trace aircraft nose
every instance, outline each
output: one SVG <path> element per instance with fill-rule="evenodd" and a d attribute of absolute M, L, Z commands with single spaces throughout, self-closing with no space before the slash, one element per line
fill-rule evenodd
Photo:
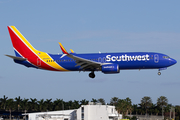
<path fill-rule="evenodd" d="M 173 65 L 177 63 L 177 61 L 176 60 L 171 58 L 170 61 L 171 65 Z"/>

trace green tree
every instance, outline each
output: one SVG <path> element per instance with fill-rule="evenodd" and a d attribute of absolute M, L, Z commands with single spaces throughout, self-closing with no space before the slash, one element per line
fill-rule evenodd
<path fill-rule="evenodd" d="M 72 100 L 71 100 L 67 102 L 67 105 L 69 110 L 72 109 L 73 104 Z"/>
<path fill-rule="evenodd" d="M 160 109 L 155 108 L 154 111 L 156 114 L 157 115 L 158 115 L 160 111 L 158 110 Z"/>
<path fill-rule="evenodd" d="M 176 118 L 174 119 L 179 120 L 180 118 L 180 106 L 175 106 L 176 116 Z"/>
<path fill-rule="evenodd" d="M 38 105 L 38 110 L 42 112 L 42 111 L 46 111 L 47 109 L 46 108 L 44 99 L 39 99 L 41 100 L 37 101 Z"/>
<path fill-rule="evenodd" d="M 98 101 L 96 99 L 92 98 L 91 103 L 92 101 L 95 105 Z"/>
<path fill-rule="evenodd" d="M 117 106 L 116 104 L 116 109 L 120 115 L 121 113 L 122 115 L 123 116 L 127 109 L 126 108 L 126 101 L 123 99 L 118 99 Z"/>
<path fill-rule="evenodd" d="M 7 109 L 8 109 L 10 113 L 10 118 L 9 116 L 10 120 L 11 120 L 11 113 L 14 108 L 14 100 L 12 99 L 8 99 L 7 102 Z"/>
<path fill-rule="evenodd" d="M 120 98 L 117 97 L 113 97 L 112 99 L 111 97 L 110 104 L 111 105 L 116 106 L 117 102 L 118 104 L 118 99 Z"/>
<path fill-rule="evenodd" d="M 84 99 L 80 101 L 81 105 L 86 105 L 90 102 L 88 100 Z"/>
<path fill-rule="evenodd" d="M 162 109 L 162 117 L 164 112 L 163 110 L 165 106 L 166 107 L 168 104 L 168 99 L 164 96 L 160 96 L 157 100 L 157 106 L 160 106 Z"/>
<path fill-rule="evenodd" d="M 73 109 L 78 109 L 80 107 L 79 102 L 79 101 L 74 100 L 73 105 Z"/>
<path fill-rule="evenodd" d="M 132 106 L 133 110 L 133 114 L 136 114 L 137 116 L 138 112 L 138 105 L 137 104 L 133 104 Z"/>
<path fill-rule="evenodd" d="M 29 103 L 30 107 L 29 105 L 30 111 L 36 112 L 34 111 L 37 111 L 38 107 L 37 100 L 35 97 L 33 100 L 31 97 Z"/>
<path fill-rule="evenodd" d="M 157 105 L 161 107 L 166 107 L 168 104 L 168 99 L 164 96 L 160 96 L 157 100 Z"/>
<path fill-rule="evenodd" d="M 132 103 L 130 98 L 128 96 L 125 100 L 126 107 L 127 111 L 126 109 L 126 114 L 127 116 L 130 111 L 130 115 L 131 115 L 133 108 L 132 107 Z"/>
<path fill-rule="evenodd" d="M 142 98 L 141 103 L 142 109 L 143 107 L 146 111 L 146 115 L 148 110 L 152 105 L 152 101 L 150 97 L 146 96 Z"/>
<path fill-rule="evenodd" d="M 46 99 L 46 101 L 44 101 L 45 107 L 46 110 L 51 111 L 52 109 L 52 99 Z"/>
<path fill-rule="evenodd" d="M 105 100 L 103 98 L 99 98 L 97 101 L 97 102 L 103 104 L 101 105 L 105 105 Z"/>
<path fill-rule="evenodd" d="M 25 99 L 25 97 L 22 101 L 22 102 L 21 106 L 23 111 L 26 112 L 28 109 L 28 105 L 29 107 L 28 103 L 29 99 Z"/>
<path fill-rule="evenodd" d="M 6 106 L 8 97 L 7 98 L 4 94 L 3 98 L 0 98 L 1 104 L 1 108 L 4 110 L 6 110 Z"/>
<path fill-rule="evenodd" d="M 21 108 L 22 99 L 19 97 L 21 96 L 15 98 L 15 108 L 19 113 L 20 106 Z"/>
<path fill-rule="evenodd" d="M 64 108 L 64 103 L 63 99 L 59 99 L 55 98 L 57 99 L 53 102 L 53 110 L 56 110 L 54 111 L 59 110 L 63 110 Z"/>
<path fill-rule="evenodd" d="M 22 99 L 19 97 L 21 96 L 17 97 L 16 96 L 14 104 L 15 106 L 15 110 L 19 112 L 22 102 Z M 18 118 L 19 120 L 19 116 L 18 114 Z"/>
<path fill-rule="evenodd" d="M 152 103 L 151 107 L 149 109 L 149 113 L 151 113 L 151 115 L 155 114 L 155 112 L 156 104 L 154 104 Z"/>

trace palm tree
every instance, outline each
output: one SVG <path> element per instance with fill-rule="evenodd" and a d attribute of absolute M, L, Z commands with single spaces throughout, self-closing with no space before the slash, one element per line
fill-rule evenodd
<path fill-rule="evenodd" d="M 157 113 L 155 112 L 156 106 L 157 105 L 152 103 L 152 105 L 149 109 L 149 111 L 151 114 L 152 115 L 153 113 Z"/>
<path fill-rule="evenodd" d="M 119 98 L 117 97 L 113 97 L 112 99 L 111 97 L 110 103 L 111 105 L 116 106 L 117 103 Z"/>
<path fill-rule="evenodd" d="M 19 97 L 21 96 L 15 98 L 15 101 L 16 99 L 15 104 L 16 106 L 14 107 L 16 107 L 18 112 L 19 112 L 19 110 L 21 106 L 20 103 L 21 105 L 22 99 Z"/>
<path fill-rule="evenodd" d="M 73 105 L 73 109 L 78 109 L 80 107 L 79 102 L 79 101 L 74 100 Z"/>
<path fill-rule="evenodd" d="M 81 105 L 87 105 L 89 101 L 85 99 L 84 99 L 80 101 Z"/>
<path fill-rule="evenodd" d="M 39 110 L 40 111 L 42 111 L 40 112 L 45 111 L 46 108 L 44 99 L 40 99 L 40 101 L 37 101 L 39 108 L 38 106 Z"/>
<path fill-rule="evenodd" d="M 96 99 L 92 98 L 91 103 L 92 101 L 95 105 L 98 101 Z"/>
<path fill-rule="evenodd" d="M 46 111 L 47 110 L 51 111 L 52 109 L 52 101 L 51 103 L 52 99 L 46 99 L 45 103 L 44 101 L 46 107 Z"/>
<path fill-rule="evenodd" d="M 105 100 L 102 98 L 100 98 L 96 101 L 102 104 L 103 105 L 105 105 Z"/>
<path fill-rule="evenodd" d="M 126 105 L 127 110 L 126 115 L 128 115 L 128 111 L 130 111 L 130 117 L 131 115 L 133 107 L 132 109 L 132 103 L 130 98 L 128 97 L 125 99 Z"/>
<path fill-rule="evenodd" d="M 38 106 L 37 101 L 37 99 L 35 97 L 34 99 L 30 98 L 31 101 L 29 102 L 30 106 L 30 110 L 33 111 L 37 111 Z"/>
<path fill-rule="evenodd" d="M 117 106 L 116 104 L 116 109 L 120 115 L 121 113 L 122 115 L 122 117 L 127 109 L 126 108 L 126 101 L 123 99 L 118 99 Z"/>
<path fill-rule="evenodd" d="M 14 107 L 14 100 L 12 99 L 8 99 L 7 102 L 7 109 L 9 110 L 10 114 L 10 120 L 11 120 L 11 113 Z"/>
<path fill-rule="evenodd" d="M 6 110 L 6 104 L 8 97 L 7 98 L 4 94 L 3 98 L 0 99 L 2 108 L 4 110 Z"/>
<path fill-rule="evenodd" d="M 168 99 L 164 96 L 160 96 L 157 100 L 157 105 L 163 107 L 167 106 L 168 104 Z"/>
<path fill-rule="evenodd" d="M 179 106 L 175 106 L 175 110 L 177 115 L 176 118 L 178 120 L 180 119 L 180 106 L 178 105 Z"/>
<path fill-rule="evenodd" d="M 162 109 L 162 117 L 163 115 L 163 108 L 168 105 L 168 99 L 164 96 L 160 96 L 157 100 L 157 105 L 161 107 Z"/>
<path fill-rule="evenodd" d="M 132 108 L 133 106 L 133 110 L 134 114 L 136 114 L 137 116 L 138 112 L 138 105 L 137 104 L 133 104 Z"/>
<path fill-rule="evenodd" d="M 15 98 L 16 101 L 15 102 L 15 111 L 16 109 L 19 113 L 19 110 L 21 106 L 20 104 L 22 103 L 22 99 L 19 97 L 21 96 Z M 19 116 L 18 114 L 18 118 L 19 120 Z"/>
<path fill-rule="evenodd" d="M 158 108 L 155 108 L 154 111 L 156 113 L 157 117 L 159 112 L 160 112 Z"/>
<path fill-rule="evenodd" d="M 22 101 L 21 108 L 22 106 L 22 111 L 23 109 L 25 113 L 28 109 L 28 103 L 29 99 L 25 99 L 25 97 Z"/>
<path fill-rule="evenodd" d="M 150 97 L 146 96 L 142 98 L 141 102 L 141 106 L 146 109 L 146 116 L 147 114 L 148 107 L 149 109 L 152 105 L 152 101 Z"/>
<path fill-rule="evenodd" d="M 72 109 L 73 103 L 71 99 L 69 102 L 68 101 L 66 106 L 70 108 L 68 108 L 69 110 Z"/>
<path fill-rule="evenodd" d="M 56 99 L 53 103 L 53 110 L 63 110 L 64 109 L 63 106 L 64 106 L 63 103 L 64 103 L 63 99 Z"/>

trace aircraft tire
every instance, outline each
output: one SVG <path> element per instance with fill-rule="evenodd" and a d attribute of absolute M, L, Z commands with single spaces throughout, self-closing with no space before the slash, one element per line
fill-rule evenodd
<path fill-rule="evenodd" d="M 89 74 L 90 79 L 91 78 L 95 78 L 95 74 L 92 72 L 90 73 Z"/>
<path fill-rule="evenodd" d="M 161 72 L 159 70 L 158 75 L 161 75 Z"/>

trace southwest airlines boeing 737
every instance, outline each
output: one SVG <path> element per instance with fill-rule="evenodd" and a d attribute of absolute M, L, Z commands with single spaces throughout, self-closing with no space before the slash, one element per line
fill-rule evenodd
<path fill-rule="evenodd" d="M 64 54 L 51 54 L 36 50 L 26 39 L 16 28 L 15 26 L 8 26 L 8 28 L 13 47 L 15 52 L 15 56 L 9 55 L 5 55 L 13 59 L 15 63 L 21 64 L 27 67 L 32 67 L 34 68 L 47 70 L 54 71 L 90 71 L 89 75 L 90 79 L 95 77 L 94 71 L 101 71 L 106 74 L 120 73 L 120 70 L 141 69 L 157 69 L 159 70 L 158 75 L 162 75 L 161 74 L 160 70 L 163 70 L 170 66 L 176 64 L 176 60 L 164 54 L 152 52 L 135 52 L 113 53 L 104 53 L 82 54 L 77 54 L 72 50 L 71 49 L 71 53 L 68 53 L 61 43 L 59 43 L 61 49 L 63 53 Z"/>

